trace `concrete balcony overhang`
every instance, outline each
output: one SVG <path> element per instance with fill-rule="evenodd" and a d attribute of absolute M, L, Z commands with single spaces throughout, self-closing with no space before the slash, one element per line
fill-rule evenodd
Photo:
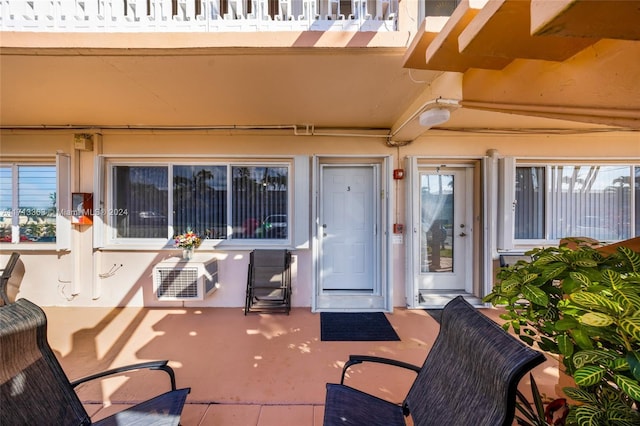
<path fill-rule="evenodd" d="M 640 40 L 640 2 L 632 0 L 587 1 L 567 0 L 531 0 L 531 33 L 537 36 L 550 35 L 569 37 L 607 38 L 625 40 Z"/>
<path fill-rule="evenodd" d="M 444 22 L 430 18 L 426 19 L 418 32 L 418 35 L 410 47 L 405 57 L 405 66 L 413 68 L 447 71 L 463 72 L 472 67 L 477 67 L 491 69 L 500 69 L 507 65 L 510 61 L 503 58 L 487 56 L 470 51 L 461 54 L 458 47 L 458 38 L 462 32 L 473 20 L 481 10 L 475 2 L 464 0 L 456 9 L 450 18 Z M 441 28 L 437 28 L 440 23 Z"/>
<path fill-rule="evenodd" d="M 583 37 L 565 37 L 537 36 L 530 34 L 530 12 L 531 3 L 527 1 L 494 0 L 488 2 L 469 24 L 464 29 L 457 38 L 458 49 L 462 54 L 467 53 L 507 59 L 511 61 L 515 58 L 520 58 L 562 61 L 567 59 L 595 42 L 599 38 Z M 485 68 L 476 64 L 475 68 Z"/>
<path fill-rule="evenodd" d="M 463 73 L 460 104 L 464 108 L 478 109 L 640 129 L 640 60 L 640 25 L 640 1 L 514 0 L 463 0 L 438 33 L 436 28 L 425 23 L 414 39 L 404 58 L 404 66 L 408 68 Z"/>

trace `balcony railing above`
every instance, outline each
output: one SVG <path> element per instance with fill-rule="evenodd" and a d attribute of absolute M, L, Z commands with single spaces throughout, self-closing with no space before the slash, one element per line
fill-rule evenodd
<path fill-rule="evenodd" d="M 219 32 L 292 31 L 372 31 L 385 32 L 397 30 L 398 0 L 30 0 L 0 0 L 0 30 L 5 31 L 61 32 Z"/>

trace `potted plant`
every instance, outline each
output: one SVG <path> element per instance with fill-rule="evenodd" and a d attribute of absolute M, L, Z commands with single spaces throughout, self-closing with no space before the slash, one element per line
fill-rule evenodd
<path fill-rule="evenodd" d="M 497 281 L 491 293 L 484 298 L 485 302 L 504 306 L 506 313 L 501 316 L 506 321 L 504 329 L 512 328 L 523 341 L 544 351 L 560 355 L 566 373 L 574 380 L 576 387 L 566 387 L 562 390 L 572 402 L 566 425 L 640 425 L 640 254 L 621 246 L 614 254 L 606 255 L 587 245 L 571 249 L 565 246 L 536 249 L 529 252 L 531 262 L 520 261 L 512 266 L 501 268 L 497 275 Z"/>

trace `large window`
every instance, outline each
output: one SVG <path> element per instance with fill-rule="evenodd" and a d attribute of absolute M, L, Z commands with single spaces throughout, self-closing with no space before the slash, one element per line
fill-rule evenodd
<path fill-rule="evenodd" d="M 206 239 L 253 239 L 286 240 L 289 236 L 289 164 L 251 164 L 201 165 L 187 164 L 153 165 L 130 164 L 112 166 L 113 182 L 112 207 L 105 212 L 118 238 L 161 238 L 166 239 L 189 230 L 194 231 Z"/>
<path fill-rule="evenodd" d="M 0 242 L 21 243 L 56 242 L 56 166 L 48 164 L 29 165 L 12 164 L 0 166 Z"/>
<path fill-rule="evenodd" d="M 128 238 L 168 238 L 168 168 L 164 166 L 116 166 L 114 170 L 114 191 L 113 208 L 106 211 L 117 231 L 117 236 Z"/>
<path fill-rule="evenodd" d="M 190 229 L 194 230 L 206 238 L 221 239 L 226 238 L 227 234 L 227 166 L 173 166 L 173 226 L 177 233 L 182 233 Z"/>
<path fill-rule="evenodd" d="M 256 166 L 250 167 L 234 166 L 231 173 L 233 177 L 231 196 L 232 225 L 234 230 L 234 238 L 286 239 L 288 235 L 288 169 L 284 167 L 277 167 Z"/>
<path fill-rule="evenodd" d="M 575 165 L 536 165 L 519 165 L 516 169 L 514 221 L 515 227 L 514 240 L 558 240 L 565 237 L 587 237 L 606 242 L 622 240 L 640 235 L 640 166 L 603 164 Z"/>

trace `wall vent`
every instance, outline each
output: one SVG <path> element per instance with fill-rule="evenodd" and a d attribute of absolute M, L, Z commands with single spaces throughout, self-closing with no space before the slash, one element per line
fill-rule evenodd
<path fill-rule="evenodd" d="M 218 288 L 218 276 L 217 259 L 212 259 L 205 261 L 191 260 L 187 261 L 180 259 L 168 259 L 155 265 L 153 269 L 153 289 L 156 300 L 169 301 L 202 300 Z"/>

